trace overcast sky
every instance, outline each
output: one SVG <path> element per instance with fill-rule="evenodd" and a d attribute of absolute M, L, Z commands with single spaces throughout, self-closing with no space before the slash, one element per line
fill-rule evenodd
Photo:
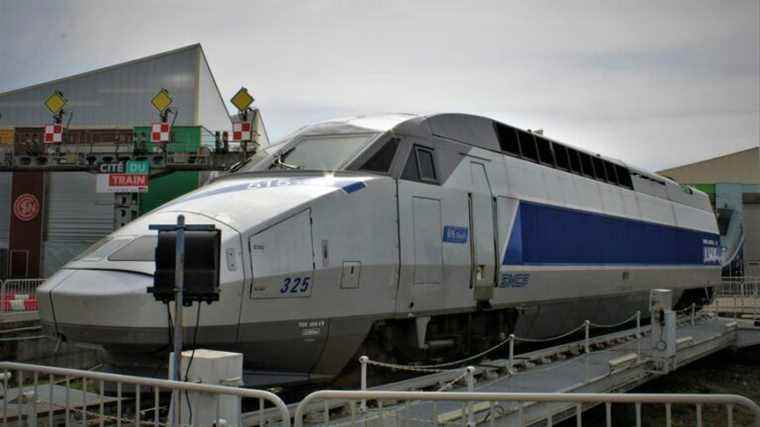
<path fill-rule="evenodd" d="M 760 144 L 760 0 L 704 1 L 452 1 L 202 1 L 72 1 L 0 0 L 0 92 L 200 42 L 224 97 L 228 98 L 243 84 L 253 91 L 269 132 L 274 139 L 303 124 L 339 116 L 388 112 L 463 112 L 486 115 L 523 128 L 544 128 L 545 135 L 653 170 L 694 161 Z"/>

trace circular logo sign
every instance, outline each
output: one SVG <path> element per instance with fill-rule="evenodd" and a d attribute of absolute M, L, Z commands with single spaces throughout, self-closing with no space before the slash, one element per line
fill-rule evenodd
<path fill-rule="evenodd" d="M 25 193 L 18 196 L 14 202 L 13 207 L 13 214 L 21 221 L 27 222 L 36 218 L 40 211 L 40 203 L 35 195 L 27 193 Z"/>

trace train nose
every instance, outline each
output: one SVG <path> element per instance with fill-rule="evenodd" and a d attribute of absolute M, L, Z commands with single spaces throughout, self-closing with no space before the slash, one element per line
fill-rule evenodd
<path fill-rule="evenodd" d="M 58 272 L 44 283 L 38 290 L 38 298 L 40 302 L 40 318 L 47 330 L 69 341 L 99 344 L 104 346 L 129 344 L 139 346 L 165 345 L 167 341 L 167 328 L 168 320 L 165 306 L 155 301 L 146 290 L 153 282 L 152 276 L 138 273 L 103 270 L 81 270 L 65 269 Z"/>

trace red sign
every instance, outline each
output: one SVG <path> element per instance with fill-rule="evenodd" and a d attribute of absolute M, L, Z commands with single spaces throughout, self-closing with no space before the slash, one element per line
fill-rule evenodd
<path fill-rule="evenodd" d="M 253 134 L 252 127 L 252 122 L 237 122 L 233 124 L 232 140 L 236 142 L 251 141 Z"/>
<path fill-rule="evenodd" d="M 170 138 L 171 125 L 168 123 L 153 123 L 151 131 L 151 142 L 156 143 L 162 143 L 169 142 Z"/>
<path fill-rule="evenodd" d="M 114 187 L 148 187 L 148 175 L 119 174 L 109 174 L 109 186 Z"/>
<path fill-rule="evenodd" d="M 25 193 L 18 196 L 14 202 L 13 207 L 13 212 L 17 219 L 24 222 L 30 221 L 36 218 L 40 211 L 40 205 L 39 201 L 35 195 L 27 193 Z"/>
<path fill-rule="evenodd" d="M 44 143 L 62 143 L 62 137 L 63 129 L 62 125 L 58 124 L 45 125 L 44 136 Z"/>

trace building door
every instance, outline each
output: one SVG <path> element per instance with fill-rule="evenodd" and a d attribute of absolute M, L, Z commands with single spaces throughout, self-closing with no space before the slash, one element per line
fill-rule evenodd
<path fill-rule="evenodd" d="M 9 269 L 10 271 L 10 278 L 27 278 L 29 274 L 29 250 L 11 250 L 10 253 Z"/>
<path fill-rule="evenodd" d="M 471 257 L 471 276 L 470 285 L 474 290 L 474 296 L 477 301 L 484 302 L 492 298 L 497 277 L 496 248 L 497 244 L 495 230 L 496 226 L 496 207 L 484 162 L 470 161 L 471 191 L 468 196 L 468 207 L 471 235 L 470 243 Z"/>

